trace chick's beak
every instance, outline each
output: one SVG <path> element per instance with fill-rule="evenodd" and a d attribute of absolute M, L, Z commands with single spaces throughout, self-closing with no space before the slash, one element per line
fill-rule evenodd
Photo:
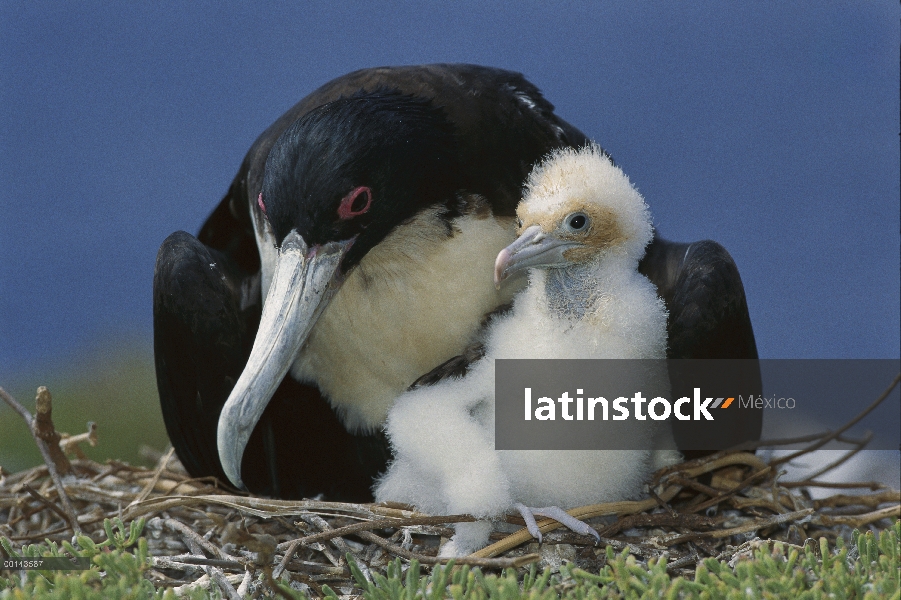
<path fill-rule="evenodd" d="M 561 239 L 543 231 L 539 225 L 530 225 L 512 244 L 501 250 L 496 259 L 494 273 L 494 282 L 497 287 L 512 274 L 523 269 L 534 267 L 561 267 L 570 263 L 563 255 L 566 250 L 579 246 L 577 242 Z"/>

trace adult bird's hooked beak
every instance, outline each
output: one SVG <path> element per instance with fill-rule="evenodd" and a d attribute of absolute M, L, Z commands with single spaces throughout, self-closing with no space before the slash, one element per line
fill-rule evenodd
<path fill-rule="evenodd" d="M 565 258 L 564 253 L 569 249 L 581 246 L 579 242 L 558 238 L 553 235 L 545 233 L 539 225 L 530 225 L 512 244 L 501 250 L 496 259 L 494 273 L 494 282 L 497 287 L 512 274 L 523 269 L 539 266 L 565 266 L 571 263 Z"/>
<path fill-rule="evenodd" d="M 218 421 L 217 442 L 220 462 L 229 480 L 239 488 L 245 488 L 241 478 L 241 462 L 248 439 L 270 400 L 294 361 L 317 320 L 341 284 L 339 265 L 355 238 L 346 241 L 332 242 L 310 249 L 298 233 L 292 230 L 285 238 L 280 248 L 274 274 L 265 300 L 258 331 L 247 364 L 223 407 Z"/>

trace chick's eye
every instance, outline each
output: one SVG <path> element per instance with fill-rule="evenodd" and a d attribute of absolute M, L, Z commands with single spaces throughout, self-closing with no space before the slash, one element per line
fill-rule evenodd
<path fill-rule="evenodd" d="M 370 208 L 372 201 L 372 193 L 369 187 L 360 186 L 354 189 L 342 199 L 338 209 L 338 215 L 342 220 L 351 218 L 367 212 Z"/>
<path fill-rule="evenodd" d="M 589 219 L 587 215 L 581 212 L 577 212 L 569 215 L 564 219 L 564 227 L 571 232 L 577 232 L 585 230 L 589 222 Z"/>

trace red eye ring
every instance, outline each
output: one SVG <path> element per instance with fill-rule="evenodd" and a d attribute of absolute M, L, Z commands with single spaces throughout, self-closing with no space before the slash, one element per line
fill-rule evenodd
<path fill-rule="evenodd" d="M 353 190 L 341 200 L 338 210 L 339 219 L 346 220 L 367 212 L 370 208 L 372 201 L 372 193 L 370 188 L 361 185 Z M 365 193 L 365 205 L 360 208 L 354 209 L 354 205 L 359 204 L 362 199 L 359 197 Z"/>
<path fill-rule="evenodd" d="M 266 209 L 265 205 L 263 201 L 263 196 L 261 191 L 258 197 L 258 205 L 265 216 L 266 214 Z"/>

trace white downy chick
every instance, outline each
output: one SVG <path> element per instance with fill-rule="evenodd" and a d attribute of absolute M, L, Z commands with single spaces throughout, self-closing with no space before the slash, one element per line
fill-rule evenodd
<path fill-rule="evenodd" d="M 402 394 L 389 412 L 386 427 L 396 458 L 375 488 L 376 501 L 400 500 L 432 514 L 470 514 L 481 519 L 497 518 L 512 509 L 519 509 L 534 536 L 540 537 L 532 514 L 552 517 L 579 533 L 597 535 L 594 530 L 560 510 L 583 505 L 637 497 L 650 473 L 679 459 L 668 423 L 650 420 L 619 422 L 615 434 L 641 438 L 649 450 L 596 450 L 592 451 L 494 450 L 494 358 L 607 358 L 662 359 L 666 356 L 666 310 L 653 285 L 636 269 L 653 234 L 648 209 L 640 194 L 597 145 L 580 149 L 559 149 L 534 168 L 526 184 L 526 195 L 517 210 L 519 238 L 498 255 L 494 272 L 497 285 L 516 270 L 529 269 L 529 286 L 515 298 L 512 311 L 492 322 L 486 334 L 486 353 L 463 378 L 450 379 Z M 454 537 L 441 551 L 445 556 L 470 554 L 487 543 L 491 522 L 458 523 Z M 669 395 L 665 374 L 660 374 L 655 395 Z M 599 422 L 599 434 L 605 434 L 606 422 Z"/>

